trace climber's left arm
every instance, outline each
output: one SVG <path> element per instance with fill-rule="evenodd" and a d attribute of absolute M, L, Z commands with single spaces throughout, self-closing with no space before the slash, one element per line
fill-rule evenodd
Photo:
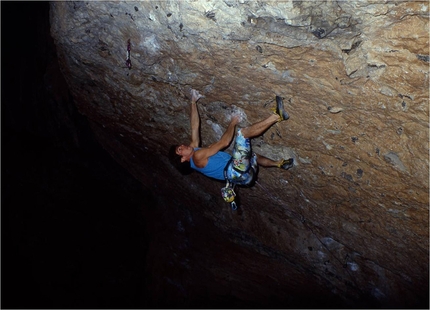
<path fill-rule="evenodd" d="M 191 141 L 190 146 L 194 147 L 198 147 L 200 143 L 200 137 L 199 133 L 200 127 L 200 118 L 197 106 L 197 102 L 200 98 L 204 97 L 203 96 L 199 94 L 199 92 L 193 89 L 191 91 L 191 113 L 190 117 L 191 125 Z"/>
<path fill-rule="evenodd" d="M 192 100 L 191 105 L 191 114 L 190 118 L 191 122 L 191 141 L 190 146 L 194 147 L 198 147 L 200 143 L 199 132 L 200 123 L 200 119 L 197 107 L 197 102 Z"/>

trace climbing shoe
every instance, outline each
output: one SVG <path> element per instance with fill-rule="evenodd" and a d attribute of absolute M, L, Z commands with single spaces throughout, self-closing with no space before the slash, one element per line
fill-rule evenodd
<path fill-rule="evenodd" d="M 292 158 L 290 158 L 286 160 L 285 159 L 277 166 L 280 168 L 287 170 L 293 167 L 294 165 L 294 159 Z"/>
<path fill-rule="evenodd" d="M 281 97 L 280 96 L 276 96 L 276 104 L 277 104 L 275 109 L 272 111 L 276 112 L 274 113 L 280 116 L 280 118 L 279 122 L 283 120 L 285 120 L 289 119 L 289 115 L 284 109 L 283 101 Z"/>

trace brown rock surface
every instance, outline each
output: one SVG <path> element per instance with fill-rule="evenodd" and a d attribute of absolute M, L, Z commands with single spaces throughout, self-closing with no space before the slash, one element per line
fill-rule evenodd
<path fill-rule="evenodd" d="M 154 288 L 153 303 L 165 305 L 205 305 L 206 301 L 240 303 L 253 301 L 260 305 L 299 305 L 302 300 L 315 295 L 317 305 L 325 300 L 329 305 L 412 307 L 428 303 L 428 193 L 429 183 L 428 76 L 429 68 L 428 1 L 377 1 L 224 1 L 77 2 L 51 2 L 51 32 L 56 44 L 62 69 L 80 111 L 88 117 L 99 140 L 109 153 L 158 197 L 152 232 L 158 236 L 152 245 L 147 266 L 157 274 L 147 283 Z M 296 159 L 296 166 L 288 171 L 261 169 L 256 187 L 239 189 L 241 207 L 234 213 L 219 196 L 222 184 L 197 174 L 182 177 L 168 162 L 166 153 L 171 144 L 188 141 L 190 133 L 188 91 L 191 86 L 206 95 L 199 103 L 204 146 L 216 141 L 227 126 L 231 112 L 239 110 L 246 115 L 243 126 L 259 120 L 270 113 L 276 95 L 282 96 L 291 117 L 287 122 L 280 122 L 252 143 L 256 151 L 275 159 L 290 155 Z M 128 39 L 131 44 L 131 70 L 125 64 Z"/>

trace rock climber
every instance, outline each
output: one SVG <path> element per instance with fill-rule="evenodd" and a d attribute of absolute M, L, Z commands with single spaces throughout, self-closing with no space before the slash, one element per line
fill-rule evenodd
<path fill-rule="evenodd" d="M 229 202 L 233 201 L 235 195 L 232 189 L 235 185 L 240 185 L 251 186 L 256 177 L 258 172 L 258 166 L 267 167 L 275 167 L 287 170 L 294 166 L 294 162 L 293 158 L 279 160 L 275 161 L 253 152 L 251 148 L 251 138 L 256 137 L 262 134 L 274 124 L 289 119 L 289 115 L 284 108 L 282 97 L 276 96 L 276 107 L 273 114 L 261 121 L 244 128 L 240 128 L 236 131 L 236 126 L 240 121 L 239 115 L 232 115 L 230 123 L 221 138 L 216 142 L 206 147 L 200 147 L 200 139 L 199 135 L 200 121 L 197 105 L 198 100 L 203 97 L 197 90 L 191 88 L 191 113 L 190 117 L 191 125 L 191 142 L 188 144 L 172 145 L 170 149 L 169 157 L 172 163 L 181 171 L 185 174 L 184 166 L 189 167 L 209 177 L 219 180 L 223 180 L 227 181 L 227 186 L 222 192 L 224 199 Z M 232 155 L 222 151 L 229 146 L 236 133 Z"/>

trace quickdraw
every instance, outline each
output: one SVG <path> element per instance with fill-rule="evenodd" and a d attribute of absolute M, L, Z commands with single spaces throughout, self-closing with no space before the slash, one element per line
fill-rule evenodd
<path fill-rule="evenodd" d="M 129 69 L 130 70 L 132 66 L 131 63 L 130 55 L 131 47 L 130 39 L 128 39 L 127 44 L 127 52 L 126 65 Z"/>

